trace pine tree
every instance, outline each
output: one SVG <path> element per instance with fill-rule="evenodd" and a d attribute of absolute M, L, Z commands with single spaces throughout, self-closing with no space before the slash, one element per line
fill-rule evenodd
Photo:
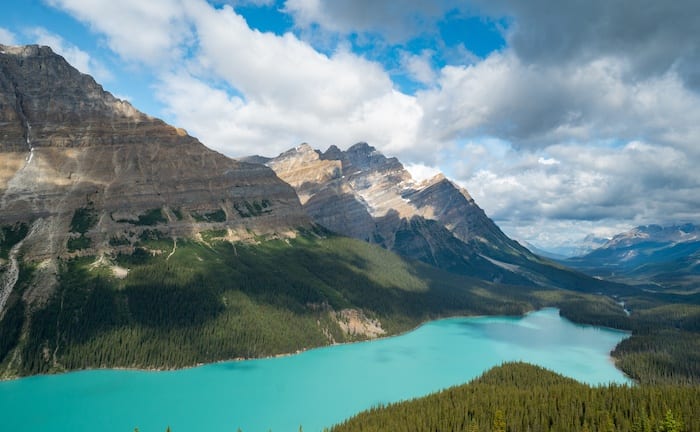
<path fill-rule="evenodd" d="M 638 415 L 634 421 L 632 428 L 632 432 L 653 432 L 652 423 L 649 418 L 646 412 L 644 411 Z"/>
<path fill-rule="evenodd" d="M 506 422 L 504 414 L 500 409 L 499 409 L 495 411 L 493 424 L 494 428 L 494 432 L 506 432 Z"/>
<path fill-rule="evenodd" d="M 659 428 L 659 432 L 683 432 L 683 425 L 681 419 L 676 419 L 671 410 L 669 409 L 666 413 L 663 420 L 660 423 Z"/>

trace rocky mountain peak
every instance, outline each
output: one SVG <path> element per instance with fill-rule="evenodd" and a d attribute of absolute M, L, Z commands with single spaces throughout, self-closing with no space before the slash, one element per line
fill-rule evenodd
<path fill-rule="evenodd" d="M 149 129 L 155 127 L 163 128 L 165 124 L 139 112 L 127 102 L 116 98 L 101 87 L 92 77 L 81 73 L 49 48 L 34 45 L 21 47 L 3 47 L 0 56 L 0 121 L 4 125 L 1 137 L 3 148 L 18 150 L 28 147 L 79 147 L 110 144 L 115 142 L 132 143 L 138 139 L 134 135 L 141 136 L 149 133 Z M 168 132 L 174 137 L 187 135 L 183 131 L 168 127 Z M 108 133 L 120 129 L 125 133 Z M 83 133 L 74 134 L 82 129 Z"/>
<path fill-rule="evenodd" d="M 686 223 L 679 225 L 673 225 L 663 226 L 656 224 L 645 225 L 636 227 L 626 232 L 617 234 L 600 248 L 603 249 L 613 249 L 630 247 L 642 243 L 650 242 L 655 243 L 679 243 L 691 241 L 697 241 L 700 237 L 700 231 L 697 226 L 691 223 Z"/>
<path fill-rule="evenodd" d="M 47 47 L 34 46 L 16 47 L 0 46 L 0 226 L 22 223 L 29 225 L 29 233 L 21 246 L 21 252 L 28 259 L 40 260 L 87 254 L 97 254 L 131 248 L 145 232 L 170 237 L 197 237 L 201 231 L 214 229 L 232 238 L 268 233 L 285 233 L 310 224 L 293 189 L 265 166 L 235 161 L 209 149 L 182 130 L 142 113 L 104 90 L 93 78 L 78 71 Z"/>
<path fill-rule="evenodd" d="M 465 263 L 464 254 L 474 254 L 474 250 L 500 250 L 503 254 L 528 255 L 527 251 L 502 233 L 477 205 L 467 191 L 440 174 L 421 182 L 415 181 L 397 158 L 385 156 L 374 147 L 362 141 L 344 151 L 333 145 L 321 154 L 307 147 L 292 149 L 267 163 L 280 177 L 294 186 L 305 209 L 315 222 L 335 232 L 379 244 L 406 256 L 433 264 L 457 267 Z"/>
<path fill-rule="evenodd" d="M 331 145 L 326 151 L 321 154 L 321 159 L 326 160 L 341 160 L 343 153 L 343 151 L 335 145 Z"/>
<path fill-rule="evenodd" d="M 333 145 L 320 156 L 325 160 L 336 160 L 342 162 L 343 166 L 344 175 L 349 176 L 357 173 L 364 174 L 371 172 L 402 172 L 402 177 L 409 179 L 410 175 L 406 176 L 407 172 L 399 161 L 395 157 L 389 158 L 385 156 L 374 147 L 364 142 L 360 142 L 353 145 L 345 151 L 341 151 L 337 146 Z"/>

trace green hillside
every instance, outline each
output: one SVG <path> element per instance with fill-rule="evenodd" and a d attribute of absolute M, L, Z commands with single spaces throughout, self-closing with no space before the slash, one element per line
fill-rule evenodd
<path fill-rule="evenodd" d="M 0 357 L 5 375 L 24 375 L 96 367 L 172 368 L 225 359 L 269 356 L 327 344 L 366 338 L 361 334 L 346 334 L 340 329 L 338 311 L 345 309 L 361 309 L 368 319 L 378 319 L 387 335 L 405 331 L 428 319 L 454 314 L 520 314 L 538 306 L 517 288 L 495 285 L 450 274 L 405 260 L 386 250 L 356 240 L 307 232 L 292 240 L 262 240 L 256 244 L 234 243 L 216 240 L 217 231 L 203 234 L 204 242 L 158 238 L 140 242 L 133 254 L 101 258 L 83 257 L 61 262 L 58 286 L 43 307 L 29 311 L 22 296 L 31 284 L 32 266 L 22 266 L 19 281 L 7 305 L 7 312 L 0 323 Z M 124 278 L 115 277 L 115 268 L 129 270 Z"/>
<path fill-rule="evenodd" d="M 331 432 L 385 432 L 457 431 L 492 432 L 520 431 L 615 432 L 675 432 L 700 430 L 700 386 L 632 386 L 616 385 L 592 387 L 535 366 L 522 363 L 511 363 L 492 369 L 470 383 L 448 389 L 432 395 L 363 412 L 341 424 L 331 428 Z"/>
<path fill-rule="evenodd" d="M 560 307 L 562 315 L 576 322 L 632 330 L 635 336 L 623 342 L 614 353 L 620 367 L 633 378 L 646 383 L 700 383 L 700 306 L 686 303 L 687 297 L 662 298 L 655 294 L 645 293 L 624 298 L 634 312 L 628 317 L 612 297 L 563 290 L 498 284 L 451 273 L 402 258 L 378 246 L 320 231 L 303 231 L 294 239 L 259 239 L 255 242 L 227 242 L 225 230 L 202 232 L 201 241 L 165 238 L 156 231 L 146 232 L 131 253 L 83 257 L 60 261 L 57 287 L 44 301 L 32 301 L 36 264 L 20 262 L 19 279 L 7 301 L 0 324 L 0 370 L 3 377 L 100 367 L 175 368 L 227 359 L 271 356 L 336 343 L 365 339 L 373 335 L 359 331 L 344 331 L 349 309 L 365 323 L 378 323 L 386 336 L 411 329 L 426 320 L 455 315 L 516 315 L 546 306 Z M 23 235 L 18 230 L 14 236 L 6 236 L 6 243 L 19 241 Z"/>

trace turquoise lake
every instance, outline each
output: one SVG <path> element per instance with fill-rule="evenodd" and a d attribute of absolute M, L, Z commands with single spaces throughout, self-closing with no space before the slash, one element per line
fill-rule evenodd
<path fill-rule="evenodd" d="M 161 372 L 98 370 L 28 378 L 0 383 L 0 429 L 4 431 L 91 432 L 132 432 L 136 426 L 142 432 L 163 432 L 169 425 L 174 432 L 236 431 L 240 427 L 244 432 L 273 431 L 297 431 L 302 424 L 305 432 L 319 431 L 373 405 L 416 397 L 471 380 L 490 368 L 504 362 L 521 360 L 539 365 L 586 383 L 596 384 L 630 382 L 613 364 L 608 352 L 629 334 L 612 330 L 574 324 L 559 317 L 557 309 L 544 309 L 519 318 L 502 317 L 454 318 L 430 322 L 407 334 L 375 341 L 316 349 L 292 356 L 268 359 L 224 362 L 190 369 Z"/>

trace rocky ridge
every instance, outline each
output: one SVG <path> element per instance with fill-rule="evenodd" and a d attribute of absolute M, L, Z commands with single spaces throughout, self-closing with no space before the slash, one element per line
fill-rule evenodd
<path fill-rule="evenodd" d="M 99 255 L 109 251 L 129 249 L 142 236 L 195 237 L 207 230 L 224 230 L 230 239 L 251 238 L 258 234 L 293 235 L 294 230 L 310 224 L 293 189 L 263 165 L 238 162 L 209 149 L 184 131 L 140 112 L 127 102 L 114 97 L 87 75 L 81 73 L 47 47 L 35 46 L 12 47 L 0 45 L 0 205 L 0 226 L 29 225 L 29 230 L 21 245 L 21 255 L 27 260 L 44 263 L 47 274 L 55 273 L 55 258 L 79 255 Z M 46 281 L 40 289 L 46 291 L 52 284 Z"/>
<path fill-rule="evenodd" d="M 490 281 L 531 285 L 581 286 L 582 275 L 573 273 L 535 255 L 515 241 L 507 237 L 476 203 L 467 191 L 441 174 L 424 181 L 415 181 L 397 158 L 385 156 L 366 143 L 358 143 L 343 151 L 334 145 L 322 152 L 305 143 L 274 158 L 254 157 L 254 160 L 265 163 L 296 190 L 304 208 L 314 221 L 332 231 L 380 245 L 403 256 L 455 272 L 479 277 Z"/>

